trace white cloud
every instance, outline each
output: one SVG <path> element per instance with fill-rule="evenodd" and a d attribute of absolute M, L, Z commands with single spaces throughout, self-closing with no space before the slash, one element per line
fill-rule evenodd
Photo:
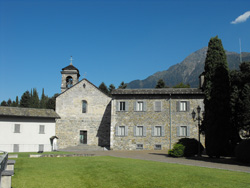
<path fill-rule="evenodd" d="M 250 17 L 250 11 L 245 12 L 243 15 L 241 15 L 235 19 L 235 20 L 230 23 L 232 24 L 236 24 L 244 22 Z"/>

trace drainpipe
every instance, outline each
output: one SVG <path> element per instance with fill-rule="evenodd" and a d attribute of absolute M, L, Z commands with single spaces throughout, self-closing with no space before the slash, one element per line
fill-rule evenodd
<path fill-rule="evenodd" d="M 171 115 L 172 117 L 171 110 L 171 95 L 170 93 L 169 104 L 169 109 L 170 123 L 170 151 L 171 149 L 171 142 L 172 137 L 171 134 L 172 136 L 171 131 L 172 126 L 171 128 L 172 124 L 172 120 Z"/>

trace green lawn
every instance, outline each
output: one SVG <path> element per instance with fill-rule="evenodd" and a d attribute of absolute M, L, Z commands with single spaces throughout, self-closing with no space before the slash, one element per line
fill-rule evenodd
<path fill-rule="evenodd" d="M 137 188 L 142 187 L 169 187 L 173 188 L 186 187 L 198 187 L 200 188 L 209 187 L 213 188 L 218 187 L 222 188 L 239 187 L 245 188 L 250 187 L 250 174 L 246 173 L 227 171 L 223 170 L 189 166 L 174 164 L 170 164 L 158 162 L 110 157 L 92 156 L 94 157 L 73 157 L 51 158 L 28 158 L 23 154 L 19 154 L 19 158 L 16 159 L 15 170 L 15 174 L 12 178 L 12 188 L 64 188 L 105 187 L 110 188 L 114 187 L 118 188 L 129 187 L 129 188 L 133 187 Z"/>

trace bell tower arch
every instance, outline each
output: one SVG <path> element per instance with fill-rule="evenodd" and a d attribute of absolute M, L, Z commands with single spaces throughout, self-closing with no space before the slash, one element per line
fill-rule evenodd
<path fill-rule="evenodd" d="M 71 59 L 70 65 L 67 65 L 69 66 L 63 68 L 61 72 L 62 77 L 61 88 L 61 92 L 63 92 L 68 89 L 72 87 L 74 85 L 79 82 L 79 76 L 80 78 L 79 70 L 75 67 L 73 66 L 72 61 L 72 55 L 70 61 Z"/>

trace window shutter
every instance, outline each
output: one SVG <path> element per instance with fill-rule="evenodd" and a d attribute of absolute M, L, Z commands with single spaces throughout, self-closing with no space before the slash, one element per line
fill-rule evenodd
<path fill-rule="evenodd" d="M 136 130 L 137 126 L 134 126 L 133 130 L 134 128 L 134 136 L 138 136 L 136 134 Z"/>
<path fill-rule="evenodd" d="M 115 135 L 118 136 L 118 130 L 119 126 L 116 126 L 115 129 Z"/>
<path fill-rule="evenodd" d="M 145 101 L 143 101 L 143 111 L 147 111 L 147 102 Z"/>
<path fill-rule="evenodd" d="M 155 104 L 155 111 L 159 111 L 157 112 L 162 111 L 161 108 L 161 101 L 156 101 Z"/>
<path fill-rule="evenodd" d="M 164 126 L 161 126 L 161 136 L 164 137 L 165 137 L 165 130 Z"/>
<path fill-rule="evenodd" d="M 128 136 L 128 126 L 125 126 L 125 136 Z"/>
<path fill-rule="evenodd" d="M 14 127 L 14 132 L 16 133 L 20 133 L 20 124 L 15 124 Z"/>
<path fill-rule="evenodd" d="M 119 101 L 116 101 L 116 111 L 120 111 L 119 107 L 120 105 L 119 106 Z"/>
<path fill-rule="evenodd" d="M 125 101 L 125 111 L 128 111 L 128 101 Z"/>
<path fill-rule="evenodd" d="M 143 136 L 146 137 L 147 135 L 147 131 L 146 126 L 143 126 Z"/>
<path fill-rule="evenodd" d="M 176 103 L 176 111 L 179 112 L 180 110 L 180 102 L 178 100 Z"/>
<path fill-rule="evenodd" d="M 134 104 L 134 111 L 137 111 L 137 101 L 135 101 Z"/>
<path fill-rule="evenodd" d="M 190 137 L 190 128 L 191 127 L 187 126 L 187 137 Z"/>
<path fill-rule="evenodd" d="M 190 109 L 190 101 L 187 101 L 187 110 L 189 113 Z"/>
<path fill-rule="evenodd" d="M 177 135 L 179 138 L 180 134 L 180 126 L 177 126 Z"/>
<path fill-rule="evenodd" d="M 152 126 L 152 136 L 155 136 L 154 132 L 155 126 Z"/>

